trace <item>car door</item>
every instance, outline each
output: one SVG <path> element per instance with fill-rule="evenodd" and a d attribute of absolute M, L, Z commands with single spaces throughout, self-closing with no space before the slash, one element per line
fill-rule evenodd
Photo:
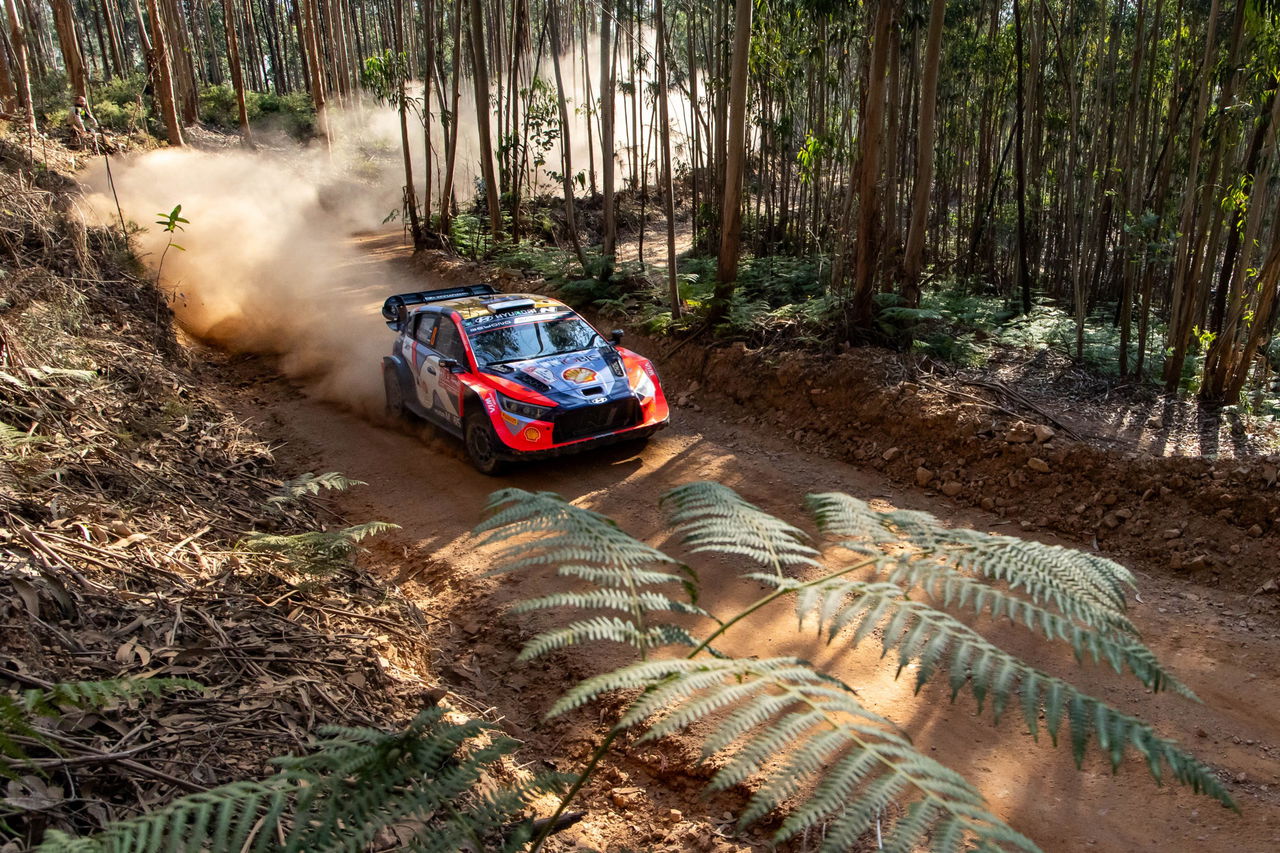
<path fill-rule="evenodd" d="M 424 376 L 423 387 L 430 387 L 432 392 L 431 411 L 443 420 L 456 426 L 461 426 L 461 399 L 462 383 L 453 369 L 440 366 L 442 361 L 455 363 L 457 369 L 466 369 L 468 364 L 467 354 L 458 328 L 452 317 L 441 315 L 433 333 L 431 343 L 423 363 L 422 372 Z"/>
<path fill-rule="evenodd" d="M 460 335 L 451 317 L 435 312 L 422 312 L 412 335 L 412 361 L 415 380 L 416 403 L 424 413 L 443 422 L 457 426 L 461 426 L 460 403 L 461 382 L 451 370 L 441 367 L 441 360 L 452 360 L 464 366 L 467 362 Z"/>
<path fill-rule="evenodd" d="M 431 374 L 426 369 L 426 361 L 433 351 L 430 346 L 440 314 L 433 311 L 423 311 L 414 317 L 413 324 L 406 338 L 406 346 L 405 359 L 411 367 L 414 379 L 414 401 L 418 409 L 425 413 L 431 413 L 433 397 L 438 371 L 433 366 Z"/>

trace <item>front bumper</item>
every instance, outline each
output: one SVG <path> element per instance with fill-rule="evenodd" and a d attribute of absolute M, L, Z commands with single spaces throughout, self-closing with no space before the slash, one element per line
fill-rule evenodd
<path fill-rule="evenodd" d="M 647 438 L 669 425 L 669 417 L 657 422 L 647 422 L 615 432 L 581 439 L 552 446 L 544 449 L 520 450 L 505 446 L 498 456 L 506 461 L 535 461 L 541 459 L 548 459 L 595 449 L 622 442 Z"/>

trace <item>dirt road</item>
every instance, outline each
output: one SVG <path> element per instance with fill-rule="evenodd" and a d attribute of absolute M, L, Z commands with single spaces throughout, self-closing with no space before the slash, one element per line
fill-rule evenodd
<path fill-rule="evenodd" d="M 740 424 L 747 411 L 704 395 L 697 408 L 676 409 L 671 427 L 638 453 L 621 448 L 525 467 L 498 481 L 472 471 L 455 441 L 383 426 L 306 392 L 307 385 L 273 376 L 270 361 L 239 362 L 240 406 L 263 432 L 278 439 L 287 460 L 308 471 L 339 471 L 370 484 L 340 499 L 352 520 L 383 519 L 403 527 L 374 549 L 375 568 L 419 596 L 447 643 L 436 664 L 442 678 L 497 715 L 550 763 L 568 770 L 590 733 L 540 732 L 536 720 L 571 673 L 515 664 L 516 644 L 526 622 L 502 612 L 506 602 L 538 593 L 538 583 L 522 578 L 482 579 L 488 561 L 468 537 L 490 492 L 503 484 L 553 492 L 618 519 L 630 532 L 663 546 L 657 498 L 677 484 L 699 479 L 718 479 L 771 512 L 802 522 L 801 502 L 806 492 L 840 490 L 889 506 L 927 510 L 951 523 L 1008 534 L 1008 521 L 886 482 L 879 474 L 805 452 L 780 435 Z M 979 785 L 998 813 L 1049 851 L 1272 851 L 1280 848 L 1280 707 L 1275 683 L 1280 667 L 1280 626 L 1272 603 L 1192 586 L 1151 566 L 1136 565 L 1141 594 L 1133 615 L 1153 650 L 1205 701 L 1201 706 L 1171 695 L 1148 696 L 1142 688 L 1095 670 L 1078 677 L 1093 693 L 1124 709 L 1137 711 L 1222 773 L 1244 813 L 1240 817 L 1178 788 L 1155 786 L 1139 761 L 1125 764 L 1117 776 L 1092 756 L 1078 773 L 1067 750 L 1032 741 L 1012 716 L 995 729 L 966 699 L 952 706 L 945 691 L 927 689 L 918 697 L 872 654 L 851 654 L 798 633 L 785 604 L 727 639 L 732 652 L 751 654 L 799 654 L 830 667 L 853 686 L 872 709 L 900 722 L 917 743 Z M 614 791 L 610 815 L 596 812 L 566 837 L 592 849 L 737 849 L 721 839 L 694 839 L 669 808 L 689 815 L 719 808 L 699 803 L 681 771 L 660 756 L 637 758 L 594 787 L 595 803 Z M 398 234 L 358 240 L 364 257 L 352 270 L 351 289 L 369 302 L 367 318 L 334 317 L 350 335 L 372 335 L 376 352 L 391 340 L 374 315 L 376 305 L 410 274 Z M 756 592 L 733 582 L 736 566 L 695 561 L 702 567 L 707 609 L 724 612 Z M 1003 631 L 999 641 L 1030 657 L 1037 647 L 1017 631 Z M 634 796 L 628 785 L 645 789 L 646 803 L 626 812 L 616 792 Z M 603 658 L 574 663 L 583 674 L 612 662 Z"/>

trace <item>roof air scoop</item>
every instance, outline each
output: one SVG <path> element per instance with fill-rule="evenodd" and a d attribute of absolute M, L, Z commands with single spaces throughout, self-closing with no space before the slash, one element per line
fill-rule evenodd
<path fill-rule="evenodd" d="M 536 305 L 533 300 L 525 298 L 490 302 L 486 305 L 492 313 L 501 313 L 532 308 Z"/>

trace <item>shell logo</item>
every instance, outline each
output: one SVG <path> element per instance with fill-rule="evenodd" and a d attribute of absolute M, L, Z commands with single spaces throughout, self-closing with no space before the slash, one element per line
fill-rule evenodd
<path fill-rule="evenodd" d="M 527 427 L 523 433 L 523 437 L 530 442 L 537 442 L 541 437 L 541 431 L 533 427 Z"/>
<path fill-rule="evenodd" d="M 577 384 L 585 384 L 593 382 L 597 379 L 597 373 L 593 370 L 583 367 L 570 367 L 563 371 L 562 376 L 565 380 Z"/>

